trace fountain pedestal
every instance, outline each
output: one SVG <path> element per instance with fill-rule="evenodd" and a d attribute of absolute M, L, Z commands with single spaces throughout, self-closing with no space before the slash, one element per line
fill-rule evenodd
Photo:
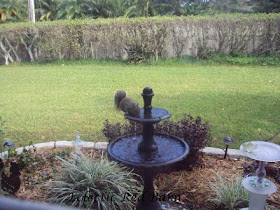
<path fill-rule="evenodd" d="M 239 149 L 248 157 L 255 160 L 259 161 L 259 166 L 256 172 L 256 176 L 251 176 L 246 178 L 242 181 L 242 185 L 243 185 L 245 189 L 249 191 L 249 210 L 264 210 L 265 203 L 268 195 L 274 193 L 277 189 L 275 184 L 269 180 L 265 178 L 266 174 L 265 167 L 265 162 L 275 162 L 280 161 L 280 146 L 276 144 L 268 142 L 260 141 L 253 141 L 242 144 Z"/>
<path fill-rule="evenodd" d="M 112 157 L 115 160 L 130 167 L 139 169 L 141 170 L 144 183 L 144 190 L 138 201 L 136 208 L 138 210 L 161 210 L 161 205 L 154 191 L 153 181 L 156 170 L 164 166 L 167 166 L 182 160 L 189 154 L 189 147 L 185 141 L 177 137 L 170 135 L 154 133 L 154 129 L 153 124 L 159 123 L 161 121 L 170 117 L 171 115 L 169 111 L 159 108 L 153 108 L 151 105 L 153 94 L 152 88 L 146 87 L 143 91 L 142 95 L 144 100 L 144 108 L 140 108 L 140 117 L 133 117 L 129 115 L 125 115 L 125 118 L 132 121 L 143 124 L 143 132 L 133 135 L 123 136 L 111 142 L 108 147 L 108 155 Z"/>

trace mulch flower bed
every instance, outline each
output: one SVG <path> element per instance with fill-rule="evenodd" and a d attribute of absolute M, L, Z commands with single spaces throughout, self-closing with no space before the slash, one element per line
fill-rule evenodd
<path fill-rule="evenodd" d="M 162 173 L 157 175 L 154 181 L 154 187 L 156 192 L 160 194 L 170 193 L 180 195 L 180 202 L 187 204 L 193 209 L 215 209 L 217 208 L 216 204 L 208 200 L 210 197 L 215 196 L 214 192 L 208 186 L 209 181 L 215 182 L 215 171 L 224 178 L 229 179 L 237 175 L 242 175 L 243 171 L 242 162 L 251 163 L 253 160 L 245 159 L 227 158 L 226 161 L 223 157 L 215 156 L 201 155 L 202 165 L 198 166 L 191 171 L 182 170 L 166 173 Z M 21 172 L 21 183 L 20 188 L 16 194 L 13 197 L 26 200 L 38 201 L 47 203 L 47 191 L 46 182 L 49 181 L 54 180 L 61 175 L 62 166 L 60 162 L 54 159 L 55 155 L 62 156 L 67 156 L 71 152 L 75 152 L 70 149 L 53 149 L 51 150 L 41 150 L 34 153 L 31 155 L 39 157 L 40 161 L 35 167 L 25 167 Z M 267 177 L 277 185 L 277 192 L 268 197 L 267 202 L 271 205 L 280 208 L 280 185 L 272 178 L 268 176 Z M 101 154 L 106 152 L 95 150 L 84 150 L 82 151 L 97 161 L 101 156 Z"/>

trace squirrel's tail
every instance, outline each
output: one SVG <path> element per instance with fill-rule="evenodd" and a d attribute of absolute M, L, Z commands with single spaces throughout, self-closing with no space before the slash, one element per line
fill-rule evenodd
<path fill-rule="evenodd" d="M 116 108 L 116 109 L 120 109 L 120 104 L 121 100 L 125 98 L 126 96 L 126 92 L 122 90 L 119 90 L 115 92 L 114 97 L 114 104 Z"/>

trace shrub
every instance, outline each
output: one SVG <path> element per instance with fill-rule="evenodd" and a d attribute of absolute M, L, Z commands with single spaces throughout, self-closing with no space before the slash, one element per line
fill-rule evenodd
<path fill-rule="evenodd" d="M 50 201 L 57 203 L 69 205 L 81 208 L 100 209 L 106 210 L 109 209 L 133 209 L 134 205 L 131 201 L 125 200 L 124 201 L 123 196 L 128 194 L 135 195 L 141 192 L 141 190 L 135 178 L 136 174 L 127 171 L 125 167 L 119 165 L 115 162 L 109 161 L 102 156 L 100 161 L 96 162 L 88 158 L 81 152 L 79 157 L 73 156 L 73 158 L 64 159 L 57 157 L 58 160 L 62 161 L 63 165 L 63 174 L 58 180 L 49 182 L 51 187 L 49 190 Z M 77 164 L 75 164 L 75 159 L 77 158 Z"/>
<path fill-rule="evenodd" d="M 5 123 L 9 122 L 6 120 L 2 120 L 1 115 L 0 117 L 0 153 L 2 153 L 4 149 L 3 146 L 5 140 L 9 140 L 7 139 L 4 138 L 5 130 Z"/>
<path fill-rule="evenodd" d="M 155 125 L 155 133 L 160 133 L 172 135 L 176 136 L 184 140 L 188 144 L 190 148 L 190 152 L 187 158 L 177 163 L 176 166 L 177 169 L 190 169 L 199 163 L 199 151 L 207 145 L 211 141 L 210 136 L 210 126 L 208 122 L 202 122 L 202 120 L 199 116 L 195 119 L 189 115 L 184 115 L 183 120 L 173 121 L 167 120 L 161 123 Z M 123 135 L 127 135 L 131 134 L 140 133 L 142 132 L 142 125 L 134 122 L 124 123 L 125 124 L 117 123 L 114 125 L 110 124 L 107 119 L 104 123 L 103 133 L 110 143 L 113 140 Z"/>
<path fill-rule="evenodd" d="M 249 202 L 249 197 L 248 193 L 244 187 L 242 185 L 242 180 L 243 180 L 242 176 L 236 176 L 234 181 L 234 177 L 230 178 L 232 179 L 228 181 L 220 176 L 218 173 L 214 172 L 216 174 L 218 185 L 213 182 L 209 182 L 209 186 L 216 194 L 216 196 L 209 199 L 209 200 L 214 201 L 217 205 L 222 206 L 224 206 L 224 208 L 232 210 L 238 208 L 248 206 Z"/>
<path fill-rule="evenodd" d="M 61 150 L 59 151 L 53 151 L 49 156 L 50 163 L 51 161 L 53 164 L 53 162 L 57 156 L 63 158 L 69 158 L 71 153 L 72 148 L 70 147 L 66 147 Z"/>
<path fill-rule="evenodd" d="M 35 169 L 42 165 L 46 163 L 44 161 L 40 156 L 34 155 L 31 154 L 36 153 L 36 149 L 32 141 L 29 141 L 28 143 L 29 149 L 23 148 L 23 152 L 16 157 L 17 161 L 18 162 L 21 169 L 26 168 L 27 168 L 32 171 L 37 170 Z"/>
<path fill-rule="evenodd" d="M 126 48 L 127 53 L 128 55 L 127 60 L 129 64 L 139 64 L 145 62 L 143 63 L 150 61 L 153 55 L 152 52 L 147 52 L 147 50 L 145 50 L 145 48 L 139 45 L 134 45 L 136 46 L 131 46 L 130 48 Z"/>
<path fill-rule="evenodd" d="M 209 55 L 209 59 L 211 63 L 212 60 L 214 63 L 226 64 L 235 65 L 253 65 L 272 66 L 279 66 L 280 64 L 280 60 L 279 56 L 271 54 L 272 55 L 260 56 L 249 56 L 245 54 L 243 54 L 237 53 L 232 55 L 220 54 L 213 54 Z"/>
<path fill-rule="evenodd" d="M 101 18 L 94 20 L 85 19 L 81 20 L 49 21 L 33 23 L 18 23 L 1 25 L 0 30 L 0 64 L 7 64 L 15 62 L 34 61 L 39 61 L 83 59 L 89 58 L 96 59 L 105 58 L 120 59 L 124 59 L 128 58 L 130 62 L 135 63 L 143 62 L 152 58 L 156 60 L 163 58 L 176 57 L 180 58 L 186 55 L 202 58 L 207 58 L 209 53 L 225 53 L 231 55 L 236 52 L 249 55 L 268 55 L 272 53 L 279 55 L 280 44 L 280 36 L 279 32 L 280 26 L 280 14 L 263 14 L 241 15 L 232 14 L 233 15 L 173 17 L 131 18 L 103 19 Z"/>
<path fill-rule="evenodd" d="M 20 176 L 22 170 L 36 172 L 36 169 L 40 166 L 44 165 L 45 163 L 42 158 L 36 155 L 33 155 L 34 152 L 36 152 L 35 148 L 32 142 L 33 141 L 29 141 L 29 147 L 28 149 L 24 148 L 21 154 L 17 154 L 16 150 L 14 148 L 10 148 L 8 149 L 8 153 L 3 160 L 0 158 L 0 194 L 3 193 L 9 195 L 14 195 L 19 189 L 22 181 L 26 180 L 27 178 L 28 182 L 32 182 L 31 178 L 29 175 L 22 177 Z M 1 192 L 2 189 L 3 192 Z"/>

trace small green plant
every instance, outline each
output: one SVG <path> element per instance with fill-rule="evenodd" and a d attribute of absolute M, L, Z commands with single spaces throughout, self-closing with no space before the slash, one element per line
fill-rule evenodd
<path fill-rule="evenodd" d="M 32 154 L 35 152 L 36 152 L 36 148 L 34 146 L 32 141 L 29 141 L 28 144 L 29 148 L 28 149 L 24 148 L 22 152 L 22 153 L 17 156 L 17 161 L 19 164 L 21 169 L 26 168 L 24 167 L 31 169 L 31 170 L 35 170 L 38 166 L 44 164 L 44 161 L 38 156 Z"/>
<path fill-rule="evenodd" d="M 16 157 L 17 156 L 17 152 L 14 147 L 12 148 L 8 148 L 7 151 L 9 153 L 5 154 L 5 158 L 9 158 Z"/>
<path fill-rule="evenodd" d="M 128 56 L 127 60 L 129 64 L 135 64 L 146 63 L 150 61 L 153 56 L 153 53 L 151 51 L 147 51 L 143 46 L 139 45 L 135 45 L 128 48 L 126 49 Z"/>
<path fill-rule="evenodd" d="M 2 117 L 0 117 L 0 145 L 1 143 L 0 148 L 0 152 L 2 153 L 4 148 L 3 147 L 4 142 L 6 139 L 4 138 L 5 130 L 5 125 L 8 121 L 6 120 L 2 120 Z"/>
<path fill-rule="evenodd" d="M 218 173 L 214 172 L 216 176 L 216 180 L 218 184 L 213 183 L 215 182 L 209 182 L 209 186 L 216 194 L 216 196 L 209 199 L 210 200 L 214 202 L 219 206 L 223 206 L 224 208 L 232 210 L 234 209 L 243 207 L 248 206 L 249 202 L 249 197 L 248 193 L 244 187 L 242 185 L 242 179 L 244 179 L 240 176 L 232 177 L 229 181 L 225 179 L 220 175 Z"/>
<path fill-rule="evenodd" d="M 68 158 L 70 155 L 72 149 L 70 147 L 66 147 L 59 151 L 53 151 L 49 156 L 50 159 L 48 159 L 52 162 L 55 162 L 53 161 L 57 158 L 56 157 L 64 158 Z"/>
<path fill-rule="evenodd" d="M 4 151 L 7 147 L 7 155 L 6 153 L 4 157 L 6 158 L 15 157 L 17 155 L 17 151 L 15 150 L 15 146 L 13 142 L 6 138 L 4 138 L 5 130 L 5 124 L 9 121 L 5 120 L 2 120 L 1 116 L 0 119 L 0 149 L 0 153 L 4 152 Z"/>
<path fill-rule="evenodd" d="M 141 191 L 136 179 L 133 177 L 138 176 L 132 172 L 128 172 L 126 168 L 117 164 L 116 162 L 112 162 L 102 156 L 100 161 L 94 161 L 86 156 L 81 152 L 79 157 L 73 154 L 72 158 L 63 159 L 59 157 L 56 158 L 61 161 L 63 165 L 63 171 L 62 176 L 58 180 L 49 182 L 49 200 L 56 203 L 69 205 L 81 208 L 100 209 L 104 210 L 111 209 L 133 209 L 134 205 L 131 201 L 123 199 L 125 195 L 129 195 L 133 196 L 138 195 Z M 77 158 L 77 165 L 75 162 Z"/>
<path fill-rule="evenodd" d="M 215 63 L 223 64 L 236 65 L 251 65 L 270 66 L 279 66 L 280 64 L 280 59 L 278 55 L 270 54 L 272 55 L 263 56 L 259 56 L 247 55 L 239 53 L 231 54 L 233 55 L 219 54 L 212 54 L 214 53 L 210 54 L 208 59 L 208 63 L 214 62 Z"/>

